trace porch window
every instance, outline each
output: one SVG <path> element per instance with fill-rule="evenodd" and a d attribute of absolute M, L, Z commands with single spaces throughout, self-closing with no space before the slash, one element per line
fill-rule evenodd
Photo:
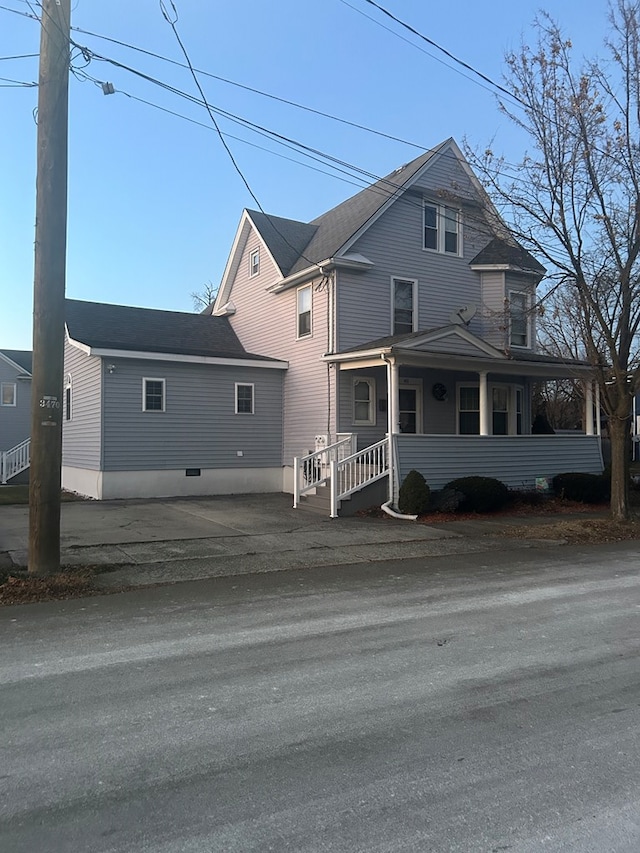
<path fill-rule="evenodd" d="M 523 435 L 523 410 L 524 392 L 522 388 L 518 387 L 515 389 L 516 411 L 515 409 L 516 420 L 516 435 Z"/>
<path fill-rule="evenodd" d="M 65 409 L 65 420 L 69 422 L 72 418 L 72 377 L 70 373 L 66 375 L 65 384 L 65 399 L 64 403 Z"/>
<path fill-rule="evenodd" d="M 459 392 L 458 419 L 459 417 L 458 430 L 460 435 L 479 435 L 480 431 L 480 411 L 479 386 L 459 386 Z"/>
<path fill-rule="evenodd" d="M 143 378 L 143 411 L 148 412 L 152 411 L 157 412 L 165 412 L 165 379 L 153 378 Z"/>
<path fill-rule="evenodd" d="M 461 212 L 455 208 L 424 202 L 423 225 L 423 248 L 434 251 L 458 256 L 462 254 L 461 247 Z"/>
<path fill-rule="evenodd" d="M 260 264 L 260 252 L 259 247 L 250 253 L 249 266 L 249 272 L 251 277 L 255 276 L 259 274 Z"/>
<path fill-rule="evenodd" d="M 297 292 L 297 338 L 303 338 L 311 335 L 312 329 L 312 290 L 311 285 L 299 288 Z"/>
<path fill-rule="evenodd" d="M 493 435 L 509 435 L 509 386 L 494 386 L 492 390 L 493 415 L 492 430 Z"/>
<path fill-rule="evenodd" d="M 529 347 L 529 313 L 528 296 L 525 292 L 510 291 L 508 297 L 510 329 L 510 345 L 518 347 Z"/>
<path fill-rule="evenodd" d="M 375 425 L 375 380 L 361 377 L 354 377 L 353 382 L 353 425 Z"/>
<path fill-rule="evenodd" d="M 254 414 L 254 383 L 248 383 L 242 384 L 240 383 L 235 383 L 236 395 L 236 406 L 235 410 L 236 414 Z"/>
<path fill-rule="evenodd" d="M 0 404 L 3 406 L 7 406 L 16 407 L 16 383 L 8 383 L 6 382 L 1 384 L 1 389 Z"/>
<path fill-rule="evenodd" d="M 410 333 L 416 330 L 416 301 L 417 280 L 392 278 L 392 334 L 396 335 Z"/>

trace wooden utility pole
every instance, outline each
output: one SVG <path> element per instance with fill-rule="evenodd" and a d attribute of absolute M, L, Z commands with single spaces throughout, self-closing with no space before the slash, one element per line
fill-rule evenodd
<path fill-rule="evenodd" d="M 60 511 L 62 432 L 62 405 L 66 255 L 67 199 L 68 84 L 70 55 L 70 0 L 42 0 L 38 109 L 33 345 L 28 567 L 31 574 L 44 575 L 56 572 L 60 565 Z"/>

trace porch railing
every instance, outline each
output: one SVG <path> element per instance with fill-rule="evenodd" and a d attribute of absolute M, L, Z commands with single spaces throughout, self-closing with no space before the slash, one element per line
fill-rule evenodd
<path fill-rule="evenodd" d="M 9 450 L 0 453 L 0 483 L 4 485 L 15 476 L 25 470 L 30 466 L 30 437 Z"/>
<path fill-rule="evenodd" d="M 333 519 L 338 516 L 338 502 L 387 475 L 389 471 L 389 442 L 386 438 L 374 444 L 341 460 L 333 460 L 330 465 L 331 510 L 330 515 Z"/>
<path fill-rule="evenodd" d="M 347 457 L 352 453 L 354 437 L 349 434 L 334 443 L 314 452 L 301 457 L 294 457 L 294 509 L 298 506 L 301 496 L 327 483 L 331 474 L 331 464 Z"/>

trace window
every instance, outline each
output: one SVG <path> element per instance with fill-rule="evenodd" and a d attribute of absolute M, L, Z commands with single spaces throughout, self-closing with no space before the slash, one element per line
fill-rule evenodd
<path fill-rule="evenodd" d="M 479 435 L 480 429 L 479 390 L 479 386 L 459 386 L 459 435 Z"/>
<path fill-rule="evenodd" d="M 65 381 L 65 420 L 69 422 L 72 418 L 72 379 L 71 374 L 67 374 Z"/>
<path fill-rule="evenodd" d="M 16 406 L 16 383 L 1 383 L 1 389 L 0 404 L 3 406 Z"/>
<path fill-rule="evenodd" d="M 516 435 L 523 435 L 523 410 L 524 390 L 518 386 L 516 389 Z"/>
<path fill-rule="evenodd" d="M 311 285 L 308 285 L 297 290 L 297 337 L 300 338 L 306 337 L 311 335 L 312 327 L 311 318 L 312 306 L 312 292 Z"/>
<path fill-rule="evenodd" d="M 508 302 L 510 325 L 510 345 L 518 347 L 529 347 L 528 298 L 527 294 L 522 292 L 510 291 L 508 297 Z"/>
<path fill-rule="evenodd" d="M 392 334 L 396 335 L 414 332 L 417 326 L 416 319 L 417 315 L 416 306 L 416 301 L 417 280 L 398 279 L 394 278 L 392 282 Z"/>
<path fill-rule="evenodd" d="M 492 398 L 493 414 L 492 431 L 493 435 L 509 435 L 509 386 L 494 386 L 492 389 Z"/>
<path fill-rule="evenodd" d="M 259 247 L 250 253 L 249 262 L 249 270 L 250 276 L 255 276 L 259 274 L 260 264 L 260 252 Z"/>
<path fill-rule="evenodd" d="M 165 379 L 143 378 L 143 411 L 150 411 L 165 412 Z"/>
<path fill-rule="evenodd" d="M 236 399 L 236 403 L 235 410 L 236 414 L 254 414 L 254 384 L 247 384 L 235 383 Z"/>
<path fill-rule="evenodd" d="M 375 425 L 375 383 L 373 379 L 358 377 L 354 377 L 353 382 L 353 421 L 354 425 Z"/>
<path fill-rule="evenodd" d="M 424 228 L 423 245 L 425 249 L 458 256 L 462 254 L 461 245 L 461 214 L 459 210 L 451 207 L 424 202 Z"/>

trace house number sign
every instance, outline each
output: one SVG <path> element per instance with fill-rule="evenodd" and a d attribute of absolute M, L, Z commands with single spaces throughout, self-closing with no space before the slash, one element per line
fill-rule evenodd
<path fill-rule="evenodd" d="M 40 408 L 51 409 L 60 409 L 60 402 L 57 397 L 51 396 L 43 396 L 39 401 Z"/>

